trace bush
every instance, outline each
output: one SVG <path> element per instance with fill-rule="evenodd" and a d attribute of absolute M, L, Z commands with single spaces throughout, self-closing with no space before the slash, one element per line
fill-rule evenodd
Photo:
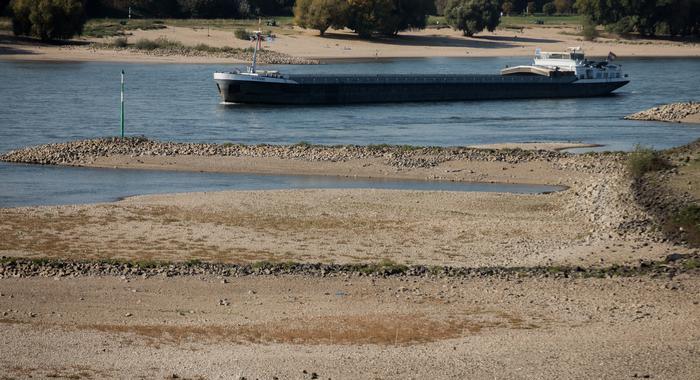
<path fill-rule="evenodd" d="M 614 23 L 606 25 L 606 30 L 613 33 L 620 35 L 627 35 L 634 31 L 635 27 L 635 21 L 633 17 L 625 17 Z"/>
<path fill-rule="evenodd" d="M 249 40 L 251 36 L 251 34 L 246 30 L 242 28 L 239 28 L 234 30 L 234 34 L 236 38 L 244 40 Z"/>
<path fill-rule="evenodd" d="M 500 21 L 500 7 L 498 1 L 488 0 L 450 0 L 445 11 L 446 21 L 456 29 L 463 31 L 464 35 L 471 36 L 485 29 L 493 32 Z"/>
<path fill-rule="evenodd" d="M 126 48 L 128 45 L 128 39 L 125 37 L 119 37 L 114 39 L 111 45 L 117 48 Z"/>
<path fill-rule="evenodd" d="M 641 178 L 644 174 L 648 172 L 661 170 L 669 168 L 670 164 L 656 151 L 648 147 L 644 147 L 640 145 L 636 145 L 634 151 L 629 154 L 627 162 L 627 168 L 630 175 L 634 178 Z"/>
<path fill-rule="evenodd" d="M 582 35 L 585 41 L 592 41 L 596 39 L 598 37 L 598 33 L 596 27 L 598 26 L 589 18 L 585 18 L 582 24 Z"/>
<path fill-rule="evenodd" d="M 154 40 L 144 39 L 139 39 L 134 45 L 135 49 L 145 50 L 168 49 L 182 49 L 184 46 L 180 42 L 168 40 L 168 38 L 160 37 Z"/>
<path fill-rule="evenodd" d="M 545 15 L 550 16 L 554 15 L 556 11 L 556 7 L 554 3 L 552 2 L 550 2 L 543 5 L 542 10 Z"/>
<path fill-rule="evenodd" d="M 674 235 L 680 233 L 689 246 L 694 247 L 700 247 L 700 205 L 692 204 L 683 208 L 670 218 L 670 219 L 664 226 L 666 232 L 668 232 Z"/>
<path fill-rule="evenodd" d="M 86 20 L 82 1 L 78 0 L 12 0 L 11 4 L 13 28 L 14 35 L 22 35 L 38 37 L 43 40 L 49 40 L 68 39 L 76 35 L 81 35 Z"/>

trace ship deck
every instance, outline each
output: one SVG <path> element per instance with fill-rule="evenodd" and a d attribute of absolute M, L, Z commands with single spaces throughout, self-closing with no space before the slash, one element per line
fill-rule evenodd
<path fill-rule="evenodd" d="M 285 77 L 300 84 L 404 84 L 415 83 L 419 84 L 478 83 L 554 83 L 566 83 L 573 82 L 577 78 L 570 76 L 555 77 L 541 76 L 519 76 L 492 74 L 379 74 L 372 75 L 360 74 L 351 75 L 345 74 L 329 74 L 325 75 L 309 74 L 290 74 Z"/>

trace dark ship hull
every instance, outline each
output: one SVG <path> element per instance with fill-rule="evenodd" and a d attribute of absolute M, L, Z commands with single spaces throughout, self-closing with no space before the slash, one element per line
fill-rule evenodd
<path fill-rule="evenodd" d="M 629 82 L 628 80 L 579 80 L 573 75 L 548 76 L 534 75 L 429 75 L 341 76 L 290 75 L 283 78 L 265 78 L 261 80 L 252 80 L 233 78 L 215 80 L 223 101 L 234 103 L 287 104 L 301 105 L 310 104 L 341 104 L 395 102 L 425 102 L 510 99 L 591 97 L 608 95 L 613 91 Z"/>

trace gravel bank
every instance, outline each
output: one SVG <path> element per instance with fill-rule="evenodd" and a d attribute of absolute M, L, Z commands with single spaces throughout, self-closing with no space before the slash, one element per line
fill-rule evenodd
<path fill-rule="evenodd" d="M 697 123 L 696 117 L 700 112 L 700 103 L 696 102 L 687 102 L 685 103 L 673 103 L 659 106 L 630 115 L 626 116 L 625 119 L 630 120 L 658 121 L 671 122 L 693 122 Z"/>
<path fill-rule="evenodd" d="M 421 147 L 380 145 L 358 146 L 354 145 L 334 146 L 313 145 L 302 143 L 291 145 L 270 145 L 216 144 L 161 142 L 141 137 L 127 137 L 123 138 L 103 138 L 42 145 L 15 150 L 0 156 L 0 160 L 8 162 L 53 165 L 83 165 L 96 158 L 120 155 L 135 157 L 162 156 L 166 157 L 183 156 L 259 157 L 302 160 L 309 161 L 342 162 L 372 158 L 383 158 L 390 166 L 406 168 L 430 168 L 451 160 L 462 160 L 496 162 L 515 164 L 532 161 L 557 162 L 566 167 L 574 167 L 585 171 L 608 172 L 619 170 L 619 162 L 623 154 L 607 154 L 605 160 L 598 160 L 589 156 L 578 156 L 573 154 L 548 150 L 494 149 L 484 149 L 464 147 Z"/>
<path fill-rule="evenodd" d="M 469 268 L 446 266 L 402 265 L 388 262 L 369 264 L 280 263 L 260 262 L 252 264 L 229 264 L 194 261 L 177 263 L 98 261 L 81 261 L 0 257 L 0 278 L 49 277 L 117 276 L 126 277 L 145 277 L 160 276 L 164 277 L 212 275 L 226 277 L 295 275 L 317 277 L 384 277 L 464 278 L 483 277 L 512 278 L 528 277 L 547 278 L 577 278 L 650 275 L 655 276 L 663 275 L 672 277 L 683 273 L 700 274 L 700 254 L 670 254 L 662 261 L 641 260 L 637 266 L 620 265 L 593 267 L 568 267 L 564 266 L 544 267 L 491 267 Z"/>
<path fill-rule="evenodd" d="M 103 50 L 114 51 L 117 55 L 125 51 L 157 57 L 187 57 L 185 58 L 199 57 L 229 59 L 248 62 L 252 62 L 252 52 L 247 50 L 242 49 L 225 51 L 201 50 L 195 47 L 185 46 L 177 48 L 139 49 L 135 47 L 118 48 L 108 45 L 96 44 L 98 45 L 91 45 L 91 50 Z M 298 65 L 319 64 L 318 60 L 300 57 L 295 57 L 287 54 L 269 50 L 260 50 L 256 61 L 260 64 L 287 64 Z"/>

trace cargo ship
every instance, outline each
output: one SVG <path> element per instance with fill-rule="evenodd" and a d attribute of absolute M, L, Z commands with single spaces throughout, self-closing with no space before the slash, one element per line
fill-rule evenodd
<path fill-rule="evenodd" d="M 613 64 L 614 54 L 610 53 L 606 60 L 598 62 L 587 60 L 580 48 L 570 48 L 563 52 L 544 52 L 536 49 L 533 65 L 507 67 L 495 75 L 457 74 L 369 74 L 359 75 L 325 74 L 284 74 L 277 71 L 256 70 L 256 59 L 261 40 L 260 33 L 256 32 L 253 62 L 245 71 L 219 72 L 214 73 L 214 79 L 223 102 L 230 103 L 274 104 L 306 105 L 315 104 L 345 104 L 391 102 L 425 102 L 512 99 L 593 97 L 608 95 L 629 82 L 628 75 L 623 74 L 621 65 Z"/>

